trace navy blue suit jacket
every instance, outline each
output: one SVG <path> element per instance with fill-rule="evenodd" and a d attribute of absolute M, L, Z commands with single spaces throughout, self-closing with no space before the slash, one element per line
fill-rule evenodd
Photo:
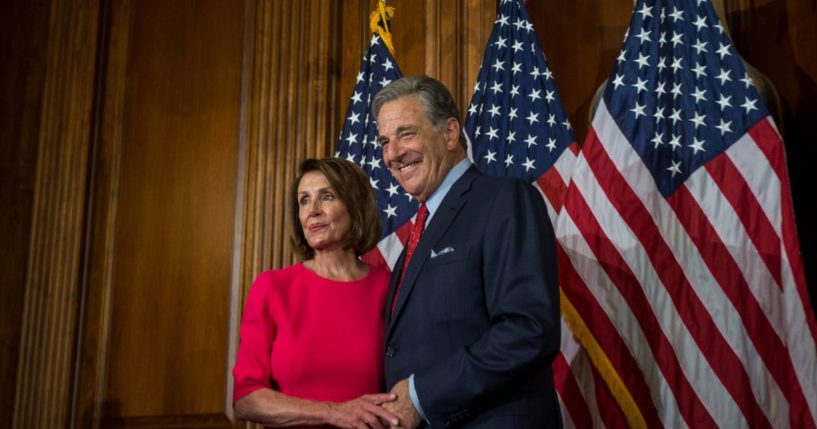
<path fill-rule="evenodd" d="M 413 373 L 416 391 L 423 410 L 433 427 L 502 428 L 536 428 L 561 427 L 561 418 L 552 378 L 551 363 L 559 350 L 560 334 L 555 238 L 542 197 L 534 187 L 520 180 L 485 176 L 472 166 L 454 184 L 427 226 L 406 271 L 393 316 L 389 315 L 390 305 L 386 305 L 386 380 L 389 387 Z M 391 281 L 387 303 L 391 303 L 405 252 L 397 262 Z"/>

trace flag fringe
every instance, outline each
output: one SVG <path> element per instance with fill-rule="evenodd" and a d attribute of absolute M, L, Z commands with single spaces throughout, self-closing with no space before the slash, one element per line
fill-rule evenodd
<path fill-rule="evenodd" d="M 610 391 L 622 410 L 631 428 L 646 429 L 646 422 L 632 396 L 609 360 L 575 308 L 560 287 L 560 302 L 562 314 L 571 331 L 585 349 L 596 368 L 606 383 Z"/>
<path fill-rule="evenodd" d="M 373 33 L 377 33 L 388 49 L 391 54 L 394 55 L 394 51 L 391 34 L 387 21 L 393 17 L 395 8 L 390 6 L 386 6 L 384 0 L 379 0 L 377 9 L 371 12 L 370 17 L 370 29 Z"/>

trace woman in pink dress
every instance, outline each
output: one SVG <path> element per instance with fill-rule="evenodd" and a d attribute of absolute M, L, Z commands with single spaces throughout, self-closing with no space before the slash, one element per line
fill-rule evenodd
<path fill-rule="evenodd" d="M 399 421 L 380 405 L 395 399 L 392 394 L 384 392 L 383 358 L 383 310 L 389 279 L 388 271 L 364 263 L 358 257 L 375 246 L 380 237 L 381 227 L 372 189 L 366 176 L 356 165 L 338 158 L 304 160 L 291 190 L 291 245 L 303 262 L 281 269 L 262 272 L 254 282 L 245 305 L 240 334 L 241 340 L 234 369 L 234 408 L 238 417 L 273 427 L 307 427 L 380 428 Z"/>

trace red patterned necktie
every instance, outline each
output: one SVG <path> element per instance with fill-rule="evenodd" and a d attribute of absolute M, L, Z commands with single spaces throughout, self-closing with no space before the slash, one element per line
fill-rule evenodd
<path fill-rule="evenodd" d="M 391 313 L 393 316 L 399 294 L 401 284 L 406 273 L 406 269 L 424 231 L 426 220 L 429 214 L 425 203 L 421 203 L 410 236 L 407 251 L 402 266 L 401 276 L 395 291 L 391 307 Z"/>

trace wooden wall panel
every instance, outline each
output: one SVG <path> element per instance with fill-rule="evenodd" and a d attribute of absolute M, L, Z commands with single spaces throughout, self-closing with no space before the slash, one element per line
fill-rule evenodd
<path fill-rule="evenodd" d="M 62 427 L 67 419 L 71 397 L 77 312 L 80 305 L 80 281 L 85 220 L 86 184 L 95 76 L 97 29 L 99 4 L 95 0 L 73 3 L 51 2 L 49 12 L 46 68 L 40 120 L 38 125 L 36 174 L 21 334 L 17 386 L 14 399 L 14 416 L 12 422 L 4 422 L 16 428 Z"/>
<path fill-rule="evenodd" d="M 131 3 L 124 103 L 121 114 L 121 167 L 117 178 L 116 212 L 111 280 L 110 338 L 106 352 L 107 376 L 102 409 L 103 426 L 146 426 L 227 421 L 228 408 L 227 393 L 231 259 L 234 222 L 244 9 L 222 1 L 156 1 Z"/>
<path fill-rule="evenodd" d="M 0 3 L 0 81 L 7 84 L 0 86 L 0 399 L 0 422 L 12 422 L 13 415 L 23 308 L 35 181 L 35 169 L 37 157 L 37 141 L 44 83 L 47 39 L 47 30 L 30 35 L 30 28 L 48 28 L 48 0 L 14 0 Z"/>

